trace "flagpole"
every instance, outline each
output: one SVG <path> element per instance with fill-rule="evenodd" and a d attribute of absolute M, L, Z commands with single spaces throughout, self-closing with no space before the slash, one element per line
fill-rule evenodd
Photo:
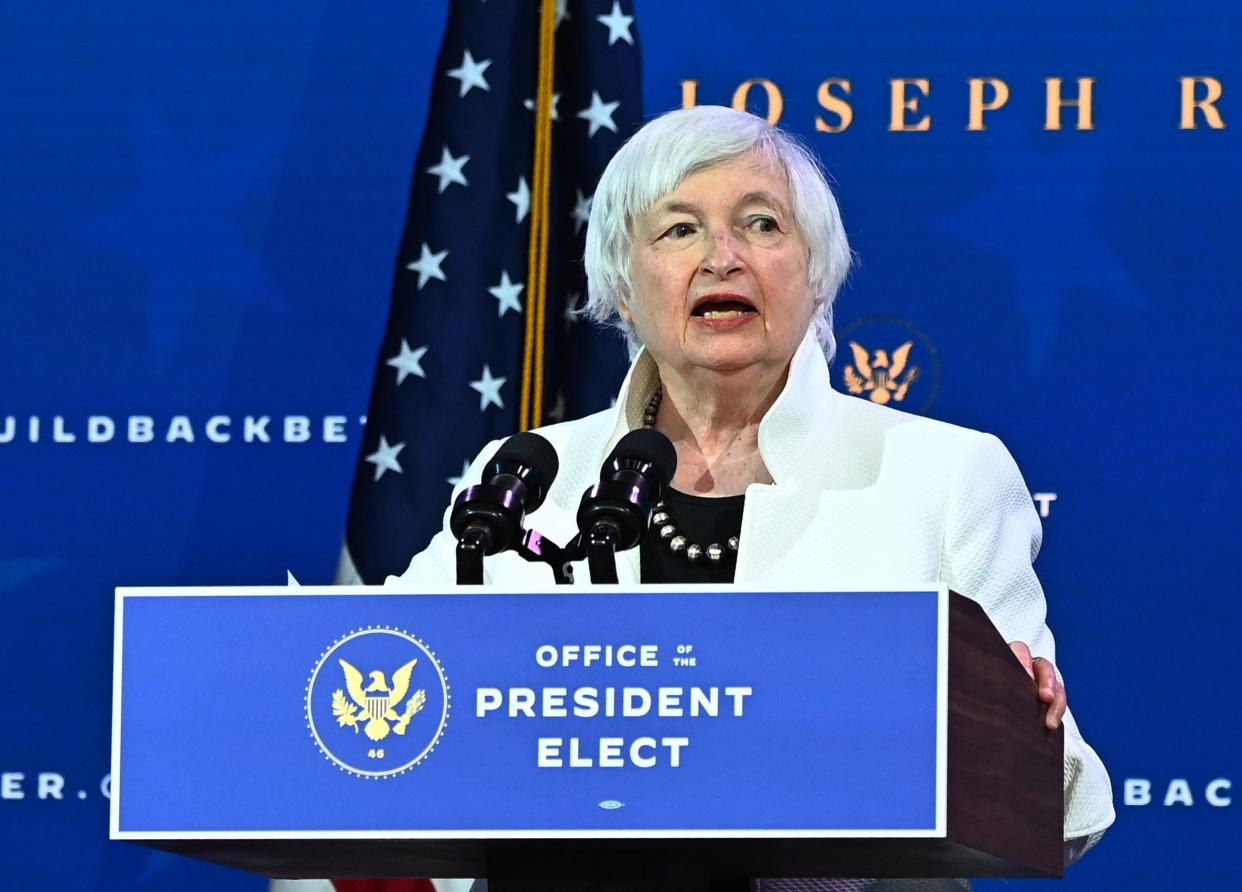
<path fill-rule="evenodd" d="M 539 25 L 538 74 L 535 102 L 534 153 L 532 181 L 531 222 L 528 247 L 528 302 L 525 324 L 521 396 L 518 423 L 520 430 L 527 430 L 540 426 L 542 420 L 543 364 L 547 277 L 551 159 L 552 99 L 554 79 L 555 31 L 555 0 L 542 0 Z"/>

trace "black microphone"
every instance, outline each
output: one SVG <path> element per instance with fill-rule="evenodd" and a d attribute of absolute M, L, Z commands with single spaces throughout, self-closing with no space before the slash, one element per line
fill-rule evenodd
<path fill-rule="evenodd" d="M 458 582 L 464 584 L 482 584 L 482 557 L 517 547 L 522 542 L 524 516 L 541 505 L 560 467 L 555 450 L 545 438 L 530 432 L 514 434 L 504 442 L 485 467 L 482 483 L 467 488 L 456 499 L 450 517 L 450 529 L 458 541 L 457 558 Z"/>
<path fill-rule="evenodd" d="M 677 463 L 676 451 L 669 439 L 654 429 L 642 428 L 626 434 L 606 460 L 601 470 L 601 481 L 584 493 L 577 516 L 577 524 L 586 549 L 593 582 L 617 582 L 614 552 L 635 547 L 648 527 L 653 507 L 673 478 Z"/>

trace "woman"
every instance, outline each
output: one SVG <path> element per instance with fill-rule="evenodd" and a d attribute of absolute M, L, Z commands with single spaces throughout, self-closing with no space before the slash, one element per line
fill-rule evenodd
<path fill-rule="evenodd" d="M 620 582 L 734 581 L 768 586 L 813 583 L 839 588 L 938 580 L 979 602 L 1033 677 L 1051 729 L 1065 722 L 1065 835 L 1079 855 L 1114 819 L 1108 775 L 1077 729 L 1053 664 L 1055 644 L 1044 622 L 1044 598 L 1031 565 L 1042 535 L 1028 490 L 1008 452 L 996 438 L 834 393 L 827 368 L 833 356 L 832 303 L 849 267 L 850 255 L 837 206 L 819 166 L 804 148 L 759 118 L 724 108 L 701 107 L 671 112 L 647 124 L 612 159 L 595 193 L 585 246 L 590 316 L 623 329 L 635 358 L 613 410 L 541 430 L 561 456 L 560 475 L 529 524 L 559 542 L 572 538 L 580 496 L 597 479 L 602 460 L 626 432 L 645 423 L 670 437 L 679 458 L 672 489 L 642 546 L 618 557 Z M 403 580 L 453 579 L 454 542 L 444 531 L 412 563 Z M 517 585 L 547 583 L 547 569 L 506 553 L 490 559 L 489 578 Z M 462 480 L 477 480 L 492 443 Z"/>

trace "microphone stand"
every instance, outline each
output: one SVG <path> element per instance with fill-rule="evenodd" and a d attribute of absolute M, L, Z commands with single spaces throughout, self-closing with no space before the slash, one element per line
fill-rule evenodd
<path fill-rule="evenodd" d="M 490 531 L 481 524 L 470 524 L 459 539 L 456 550 L 456 576 L 458 585 L 483 585 L 483 560 L 491 540 Z"/>
<path fill-rule="evenodd" d="M 590 574 L 590 579 L 593 584 L 618 584 L 618 578 L 615 556 L 620 542 L 621 534 L 617 527 L 604 519 L 593 524 L 587 535 L 577 534 L 563 550 L 567 560 L 580 560 L 586 557 Z"/>
<path fill-rule="evenodd" d="M 524 534 L 523 540 L 516 550 L 527 562 L 544 563 L 551 567 L 556 585 L 573 584 L 574 578 L 571 563 L 573 559 L 568 549 L 564 549 L 537 531 L 527 529 Z"/>
<path fill-rule="evenodd" d="M 536 530 L 525 529 L 520 544 L 513 549 L 528 562 L 545 564 L 550 567 L 556 584 L 572 584 L 574 580 L 571 561 L 578 559 L 570 550 L 562 548 Z M 464 530 L 456 550 L 456 563 L 457 581 L 458 585 L 483 585 L 483 561 L 491 541 L 490 531 L 483 524 L 471 524 Z M 592 570 L 592 581 L 596 581 Z M 615 566 L 613 572 L 615 581 Z"/>

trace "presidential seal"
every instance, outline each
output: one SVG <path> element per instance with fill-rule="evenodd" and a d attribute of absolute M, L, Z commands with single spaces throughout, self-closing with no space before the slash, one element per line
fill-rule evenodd
<path fill-rule="evenodd" d="M 375 626 L 353 631 L 337 640 L 319 656 L 306 685 L 305 712 L 310 736 L 326 758 L 351 775 L 373 779 L 399 776 L 424 760 L 437 746 L 448 722 L 450 695 L 446 676 L 434 652 L 409 632 L 388 626 Z"/>
<path fill-rule="evenodd" d="M 940 371 L 937 350 L 930 340 L 908 320 L 891 317 L 870 317 L 856 321 L 838 334 L 839 356 L 833 372 L 834 382 L 843 391 L 878 404 L 920 413 L 928 409 L 938 393 Z"/>

